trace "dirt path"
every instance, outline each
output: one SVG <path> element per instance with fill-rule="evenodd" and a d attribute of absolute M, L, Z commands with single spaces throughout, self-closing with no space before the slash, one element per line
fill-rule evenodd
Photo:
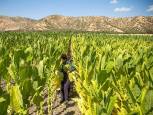
<path fill-rule="evenodd" d="M 60 91 L 57 91 L 56 97 L 53 103 L 52 112 L 53 115 L 81 115 L 81 113 L 77 105 L 77 103 L 72 99 L 74 98 L 78 98 L 76 91 L 75 93 L 71 88 L 69 101 L 65 102 L 61 104 L 60 102 L 61 98 L 60 95 Z M 43 106 L 43 114 L 45 115 L 49 115 L 48 112 L 48 107 L 47 103 L 48 95 L 48 91 L 46 90 L 44 90 L 44 102 L 45 102 Z M 30 107 L 29 110 L 29 115 L 37 115 L 37 107 L 34 105 Z"/>
<path fill-rule="evenodd" d="M 66 103 L 64 103 L 60 104 L 60 92 L 59 94 L 58 92 L 57 97 L 54 102 L 53 105 L 53 115 L 81 115 L 81 114 L 78 107 L 77 106 L 76 102 L 72 99 L 77 96 L 76 95 L 76 94 L 71 93 L 70 97 L 71 97 L 69 101 Z"/>

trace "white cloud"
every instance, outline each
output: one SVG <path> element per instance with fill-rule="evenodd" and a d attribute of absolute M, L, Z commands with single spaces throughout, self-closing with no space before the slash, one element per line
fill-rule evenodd
<path fill-rule="evenodd" d="M 147 12 L 153 12 L 153 5 L 150 5 L 147 10 Z"/>
<path fill-rule="evenodd" d="M 118 0 L 111 0 L 110 2 L 111 4 L 115 4 L 118 3 Z"/>
<path fill-rule="evenodd" d="M 122 7 L 120 8 L 116 8 L 115 7 L 114 12 L 118 12 L 122 13 L 123 12 L 127 12 L 131 11 L 131 8 L 126 7 Z"/>

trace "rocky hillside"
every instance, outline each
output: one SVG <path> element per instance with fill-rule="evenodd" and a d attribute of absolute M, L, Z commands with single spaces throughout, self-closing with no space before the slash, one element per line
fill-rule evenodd
<path fill-rule="evenodd" d="M 53 31 L 58 30 L 66 31 L 64 30 L 79 31 L 94 31 L 110 33 L 148 33 L 153 34 L 153 16 L 145 17 L 146 16 L 142 16 L 123 18 L 113 18 L 101 16 L 91 16 L 81 17 L 61 16 L 57 15 L 53 15 L 41 19 L 39 20 L 34 20 L 26 18 L 20 17 L 12 17 L 0 16 L 0 31 L 45 31 L 49 30 Z"/>
<path fill-rule="evenodd" d="M 14 17 L 0 16 L 0 31 L 10 31 L 25 30 L 32 30 L 34 26 L 37 21 L 31 19 L 20 17 Z"/>

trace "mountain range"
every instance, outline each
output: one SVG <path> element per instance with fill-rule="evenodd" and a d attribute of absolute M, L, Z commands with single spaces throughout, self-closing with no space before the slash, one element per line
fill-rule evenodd
<path fill-rule="evenodd" d="M 0 31 L 90 31 L 95 32 L 114 33 L 126 33 L 135 34 L 133 33 L 140 34 L 153 34 L 153 16 L 142 16 L 130 17 L 116 18 L 101 16 L 83 16 L 77 17 L 67 16 L 55 15 L 51 15 L 38 20 L 31 19 L 22 17 L 16 17 L 0 16 Z"/>

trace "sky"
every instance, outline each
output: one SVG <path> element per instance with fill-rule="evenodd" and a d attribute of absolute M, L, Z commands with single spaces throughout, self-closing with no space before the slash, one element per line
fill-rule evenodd
<path fill-rule="evenodd" d="M 153 0 L 0 0 L 0 15 L 3 16 L 18 16 L 36 19 L 40 19 L 47 16 L 51 15 L 55 15 L 74 16 L 99 16 L 118 17 L 122 17 L 141 16 L 153 16 Z"/>

